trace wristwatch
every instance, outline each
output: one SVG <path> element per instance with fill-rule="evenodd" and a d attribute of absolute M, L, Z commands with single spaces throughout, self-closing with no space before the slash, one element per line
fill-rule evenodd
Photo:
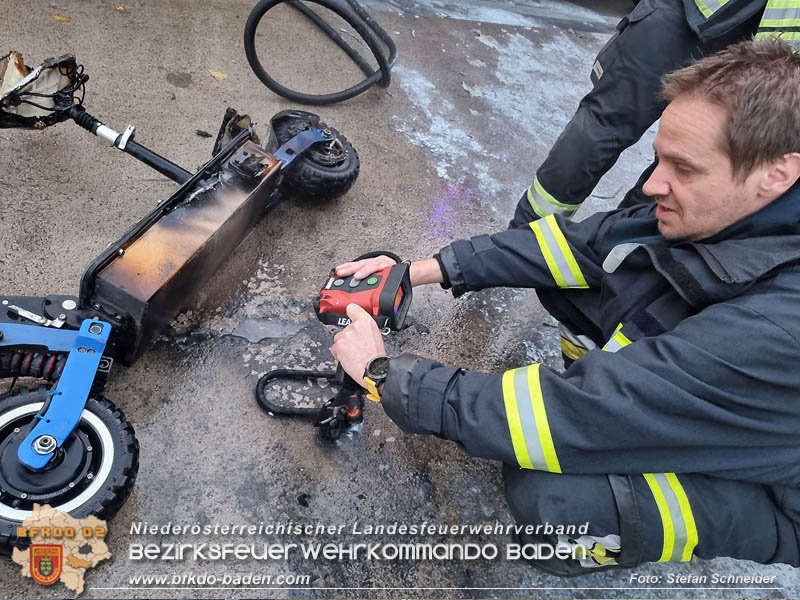
<path fill-rule="evenodd" d="M 391 357 L 384 355 L 373 358 L 369 361 L 366 366 L 363 378 L 368 392 L 367 398 L 376 402 L 381 402 L 381 395 L 378 389 L 385 381 L 388 375 Z"/>

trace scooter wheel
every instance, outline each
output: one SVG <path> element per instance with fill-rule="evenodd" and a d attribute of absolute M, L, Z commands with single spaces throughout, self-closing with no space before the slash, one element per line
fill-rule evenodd
<path fill-rule="evenodd" d="M 44 386 L 33 390 L 23 388 L 0 397 L 0 557 L 9 558 L 14 547 L 26 548 L 30 540 L 16 537 L 17 527 L 31 515 L 34 504 L 49 505 L 76 518 L 83 518 L 92 515 L 102 519 L 110 519 L 118 512 L 132 491 L 138 470 L 138 444 L 132 427 L 118 408 L 101 396 L 94 396 L 88 399 L 78 425 L 43 471 L 34 473 L 21 465 L 17 456 L 18 445 L 24 440 L 45 400 L 48 388 Z"/>
<path fill-rule="evenodd" d="M 331 142 L 316 144 L 300 157 L 295 159 L 285 173 L 281 189 L 287 196 L 321 201 L 332 200 L 345 194 L 357 179 L 360 168 L 360 162 L 357 152 L 349 141 L 336 130 L 321 122 L 317 115 L 303 111 L 291 111 L 291 115 L 281 118 L 276 114 L 273 126 L 277 142 L 280 146 L 301 132 L 310 129 L 329 129 L 333 136 Z"/>

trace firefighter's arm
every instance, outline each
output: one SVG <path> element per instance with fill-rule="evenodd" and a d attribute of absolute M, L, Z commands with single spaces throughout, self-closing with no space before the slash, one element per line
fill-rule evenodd
<path fill-rule="evenodd" d="M 623 216 L 621 210 L 599 213 L 577 223 L 553 216 L 535 221 L 523 228 L 508 230 L 491 235 L 480 235 L 467 240 L 458 240 L 445 247 L 433 258 L 411 262 L 410 281 L 414 286 L 438 282 L 458 296 L 467 291 L 503 286 L 536 288 L 583 289 L 598 286 L 603 276 L 602 263 L 604 258 L 595 246 L 598 234 Z M 352 275 L 357 279 L 362 279 L 373 273 L 393 264 L 394 260 L 385 255 L 344 263 L 335 268 L 337 276 L 344 277 Z"/>
<path fill-rule="evenodd" d="M 562 374 L 538 363 L 492 376 L 448 367 L 409 354 L 393 360 L 383 396 L 383 406 L 390 417 L 405 431 L 437 435 L 457 442 L 471 455 L 497 459 L 520 467 L 567 473 L 600 473 L 695 472 L 715 473 L 731 468 L 730 453 L 736 453 L 736 469 L 770 470 L 777 453 L 795 447 L 800 420 L 794 405 L 798 380 L 794 367 L 800 347 L 795 339 L 781 328 L 745 307 L 719 304 L 683 321 L 673 332 L 637 341 L 613 353 L 594 349 Z M 758 323 L 754 329 L 733 327 L 733 323 Z"/>
<path fill-rule="evenodd" d="M 593 246 L 597 232 L 606 219 L 615 219 L 613 213 L 598 214 L 577 224 L 553 215 L 533 222 L 526 227 L 508 230 L 491 235 L 480 235 L 467 240 L 458 240 L 443 248 L 438 255 L 446 283 L 457 297 L 466 291 L 505 286 L 547 289 L 585 289 L 599 286 L 603 275 L 602 258 Z"/>

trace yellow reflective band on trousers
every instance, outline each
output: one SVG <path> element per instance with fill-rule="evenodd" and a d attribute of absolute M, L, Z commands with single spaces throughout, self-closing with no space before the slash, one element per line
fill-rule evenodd
<path fill-rule="evenodd" d="M 800 51 L 800 0 L 769 0 L 766 5 L 755 38 L 762 39 L 777 37 L 788 43 L 796 53 Z"/>
<path fill-rule="evenodd" d="M 789 44 L 795 53 L 800 52 L 800 31 L 762 31 L 755 34 L 755 39 L 764 39 L 772 37 L 777 37 Z"/>
<path fill-rule="evenodd" d="M 662 553 L 659 562 L 669 562 L 690 561 L 698 541 L 698 535 L 692 511 L 686 494 L 676 475 L 672 473 L 665 474 L 643 474 L 654 497 L 663 524 L 663 544 Z"/>
<path fill-rule="evenodd" d="M 728 0 L 694 0 L 696 5 L 698 9 L 705 18 L 708 18 L 728 2 Z"/>
<path fill-rule="evenodd" d="M 556 221 L 555 216 L 551 215 L 543 219 L 530 223 L 548 267 L 558 287 L 564 289 L 585 289 L 589 287 L 565 238 Z"/>
<path fill-rule="evenodd" d="M 527 199 L 533 210 L 538 216 L 543 218 L 552 214 L 556 214 L 564 216 L 568 218 L 572 217 L 577 210 L 579 206 L 567 204 L 560 202 L 548 192 L 544 189 L 536 176 L 533 183 L 527 190 Z"/>
<path fill-rule="evenodd" d="M 508 371 L 502 375 L 502 388 L 508 425 L 513 447 L 518 464 L 523 468 L 541 470 L 557 473 L 562 473 L 554 447 L 541 390 L 539 378 L 539 364 L 534 364 L 529 366 Z"/>
<path fill-rule="evenodd" d="M 576 360 L 581 357 L 588 353 L 588 349 L 580 347 L 563 337 L 561 337 L 561 350 L 564 355 L 573 360 Z"/>
<path fill-rule="evenodd" d="M 616 352 L 623 347 L 633 343 L 622 332 L 622 322 L 616 328 L 615 332 L 602 349 L 603 351 L 612 352 Z"/>
<path fill-rule="evenodd" d="M 776 27 L 780 28 L 787 27 L 796 27 L 800 26 L 800 0 L 770 0 L 767 3 L 759 25 L 759 29 L 766 27 Z M 778 34 L 781 32 L 773 32 Z"/>

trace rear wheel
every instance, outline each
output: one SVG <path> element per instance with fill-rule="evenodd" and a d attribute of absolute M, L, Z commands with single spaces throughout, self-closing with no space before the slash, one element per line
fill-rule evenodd
<path fill-rule="evenodd" d="M 360 168 L 360 162 L 357 152 L 349 141 L 336 130 L 321 122 L 318 116 L 306 111 L 292 110 L 273 116 L 272 125 L 278 145 L 283 144 L 303 131 L 310 129 L 328 129 L 332 135 L 332 141 L 315 144 L 300 157 L 295 159 L 285 173 L 281 191 L 289 196 L 318 200 L 332 200 L 345 194 L 357 179 Z"/>
<path fill-rule="evenodd" d="M 102 396 L 95 396 L 88 399 L 79 424 L 43 471 L 34 473 L 23 466 L 16 455 L 19 446 L 35 423 L 35 416 L 45 402 L 48 388 L 43 386 L 36 390 L 20 389 L 0 397 L 0 556 L 9 557 L 14 547 L 25 547 L 29 540 L 16 538 L 17 527 L 31 515 L 34 504 L 49 505 L 80 519 L 92 515 L 102 519 L 109 519 L 117 513 L 132 492 L 138 469 L 138 446 L 133 429 L 120 410 Z"/>

